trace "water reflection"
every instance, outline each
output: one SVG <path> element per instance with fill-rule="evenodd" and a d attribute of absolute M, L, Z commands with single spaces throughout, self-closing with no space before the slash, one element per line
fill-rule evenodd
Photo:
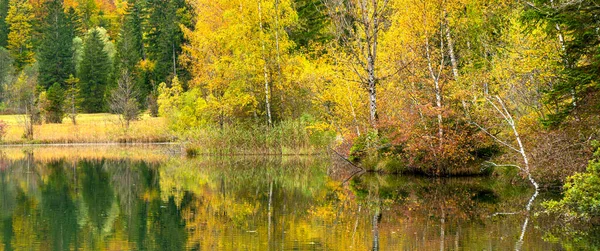
<path fill-rule="evenodd" d="M 328 158 L 209 158 L 187 159 L 165 156 L 164 161 L 122 158 L 46 158 L 39 160 L 31 153 L 15 159 L 1 158 L 0 163 L 0 250 L 280 250 L 500 250 L 513 249 L 518 238 L 525 215 L 521 214 L 491 217 L 494 213 L 520 211 L 527 202 L 532 192 L 526 187 L 516 186 L 490 178 L 432 179 L 364 174 L 348 179 L 354 172 L 332 164 Z M 544 241 L 544 222 L 532 217 L 522 245 L 524 250 L 559 249 L 561 243 Z"/>

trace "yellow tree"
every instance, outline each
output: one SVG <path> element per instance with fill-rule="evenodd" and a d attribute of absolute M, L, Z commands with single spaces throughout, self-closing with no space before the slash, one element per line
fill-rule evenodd
<path fill-rule="evenodd" d="M 323 120 L 328 122 L 344 139 L 351 139 L 362 134 L 370 128 L 368 103 L 362 102 L 364 97 L 361 84 L 355 81 L 348 81 L 338 76 L 352 74 L 347 67 L 335 63 L 336 59 L 333 53 L 328 53 L 308 64 L 304 74 L 299 78 L 299 81 L 304 81 L 310 84 L 313 95 L 311 101 Z"/>
<path fill-rule="evenodd" d="M 272 89 L 282 89 L 285 81 L 280 69 L 284 68 L 289 57 L 288 52 L 292 45 L 284 31 L 284 27 L 290 26 L 297 17 L 290 1 L 264 1 L 248 0 L 232 2 L 228 1 L 211 1 L 203 0 L 192 3 L 198 16 L 194 30 L 183 28 L 185 35 L 189 42 L 183 48 L 182 61 L 192 74 L 191 87 L 200 89 L 203 96 L 210 108 L 205 110 L 212 113 L 210 117 L 221 125 L 239 119 L 256 116 L 260 113 L 259 106 L 263 106 L 262 112 L 268 124 L 273 120 Z"/>
<path fill-rule="evenodd" d="M 26 66 L 34 62 L 34 56 L 32 43 L 31 39 L 32 35 L 32 27 L 31 22 L 34 18 L 31 4 L 26 0 L 12 0 L 9 2 L 10 6 L 6 20 L 10 25 L 8 37 L 8 48 L 14 60 L 14 65 L 17 71 L 21 70 Z"/>
<path fill-rule="evenodd" d="M 438 156 L 442 151 L 444 140 L 444 113 L 445 107 L 444 92 L 448 78 L 448 69 L 446 59 L 448 55 L 447 44 L 445 37 L 445 2 L 435 2 L 419 0 L 396 1 L 394 6 L 397 12 L 393 19 L 393 29 L 387 36 L 391 57 L 401 61 L 410 62 L 406 75 L 399 81 L 407 81 L 402 84 L 408 87 L 409 95 L 413 100 L 425 128 L 430 124 L 427 118 L 431 115 L 435 115 L 435 126 L 437 130 L 435 140 L 431 137 L 426 137 L 433 154 Z M 423 88 L 424 83 L 427 87 Z"/>
<path fill-rule="evenodd" d="M 348 1 L 338 0 L 327 0 L 325 3 L 330 17 L 336 29 L 337 40 L 339 41 L 341 54 L 340 59 L 353 74 L 354 76 L 350 78 L 344 77 L 347 81 L 359 82 L 368 92 L 369 118 L 372 128 L 377 128 L 378 114 L 377 109 L 377 87 L 380 81 L 386 77 L 386 73 L 380 72 L 385 68 L 381 66 L 378 57 L 380 40 L 386 28 L 390 11 L 389 0 L 352 0 Z"/>
<path fill-rule="evenodd" d="M 391 3 L 389 29 L 381 39 L 381 60 L 400 66 L 401 71 L 391 79 L 393 83 L 387 83 L 383 85 L 389 94 L 384 97 L 385 105 L 384 110 L 394 112 L 386 117 L 387 126 L 396 126 L 395 143 L 403 145 L 407 151 L 425 152 L 424 156 L 438 167 L 444 167 L 453 163 L 464 162 L 474 158 L 471 153 L 490 142 L 481 136 L 464 115 L 464 106 L 472 102 L 468 97 L 476 97 L 490 74 L 490 65 L 502 39 L 498 34 L 500 27 L 504 24 L 501 17 L 508 7 L 507 1 L 497 0 L 491 4 L 470 0 L 430 1 L 420 0 L 401 0 Z M 397 96 L 405 97 L 398 101 Z M 443 172 L 443 168 L 437 170 Z"/>

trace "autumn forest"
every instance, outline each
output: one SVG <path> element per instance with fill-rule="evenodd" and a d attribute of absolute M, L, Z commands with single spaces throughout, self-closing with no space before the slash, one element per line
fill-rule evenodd
<path fill-rule="evenodd" d="M 502 177 L 533 188 L 535 193 L 525 205 L 528 212 L 539 191 L 557 191 L 561 197 L 544 203 L 544 211 L 561 221 L 577 219 L 589 223 L 600 218 L 600 142 L 600 2 L 593 0 L 490 0 L 39 0 L 0 0 L 0 141 L 7 144 L 68 143 L 137 143 L 178 142 L 186 155 L 232 156 L 257 154 L 271 156 L 330 154 L 356 169 L 381 174 L 403 174 L 430 177 L 465 176 Z"/>

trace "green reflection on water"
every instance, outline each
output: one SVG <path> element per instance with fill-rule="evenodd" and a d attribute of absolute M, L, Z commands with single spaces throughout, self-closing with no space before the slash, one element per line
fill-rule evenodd
<path fill-rule="evenodd" d="M 37 160 L 33 154 L 26 154 L 24 158 L 0 160 L 0 250 L 370 250 L 500 250 L 513 249 L 520 233 L 524 215 L 490 217 L 497 212 L 518 212 L 530 197 L 532 190 L 487 178 L 430 179 L 415 177 L 364 174 L 348 179 L 354 169 L 335 165 L 329 159 L 318 157 L 296 158 L 275 158 L 241 157 L 188 159 L 165 156 L 163 161 L 121 158 L 66 158 Z M 525 237 L 524 250 L 556 249 L 576 245 L 567 241 L 544 242 L 545 226 L 553 224 L 535 218 Z"/>

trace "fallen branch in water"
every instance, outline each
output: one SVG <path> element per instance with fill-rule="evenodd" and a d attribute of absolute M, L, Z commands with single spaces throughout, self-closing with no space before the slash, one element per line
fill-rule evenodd
<path fill-rule="evenodd" d="M 508 164 L 504 165 L 498 165 L 492 162 L 486 162 L 497 167 L 515 167 L 525 174 L 527 178 L 534 188 L 535 192 L 529 200 L 525 208 L 526 218 L 521 229 L 521 234 L 515 246 L 515 250 L 520 250 L 522 246 L 525 234 L 528 224 L 532 205 L 539 192 L 539 186 L 531 174 L 530 169 L 529 160 L 516 125 L 515 121 L 500 96 L 496 95 L 495 98 L 498 104 L 498 106 L 490 97 L 486 97 L 487 100 L 495 110 L 510 127 L 512 130 L 517 146 L 506 141 L 500 139 L 491 133 L 487 129 L 472 120 L 471 123 L 472 124 L 491 137 L 497 142 L 520 154 L 523 159 L 524 167 L 521 167 L 517 165 Z M 497 213 L 493 215 L 508 214 L 515 214 L 513 213 Z"/>
<path fill-rule="evenodd" d="M 354 172 L 347 178 L 341 183 L 342 185 L 349 181 L 350 180 L 357 175 L 365 173 L 364 172 L 364 170 L 358 170 Z"/>
<path fill-rule="evenodd" d="M 344 156 L 330 147 L 329 150 L 331 150 L 333 152 L 339 157 L 344 160 L 351 165 L 356 168 L 362 170 L 360 171 L 364 171 L 365 169 L 355 164 L 348 159 Z"/>
<path fill-rule="evenodd" d="M 498 212 L 493 214 L 489 217 L 495 217 L 501 215 L 513 215 L 520 214 L 520 212 Z"/>

